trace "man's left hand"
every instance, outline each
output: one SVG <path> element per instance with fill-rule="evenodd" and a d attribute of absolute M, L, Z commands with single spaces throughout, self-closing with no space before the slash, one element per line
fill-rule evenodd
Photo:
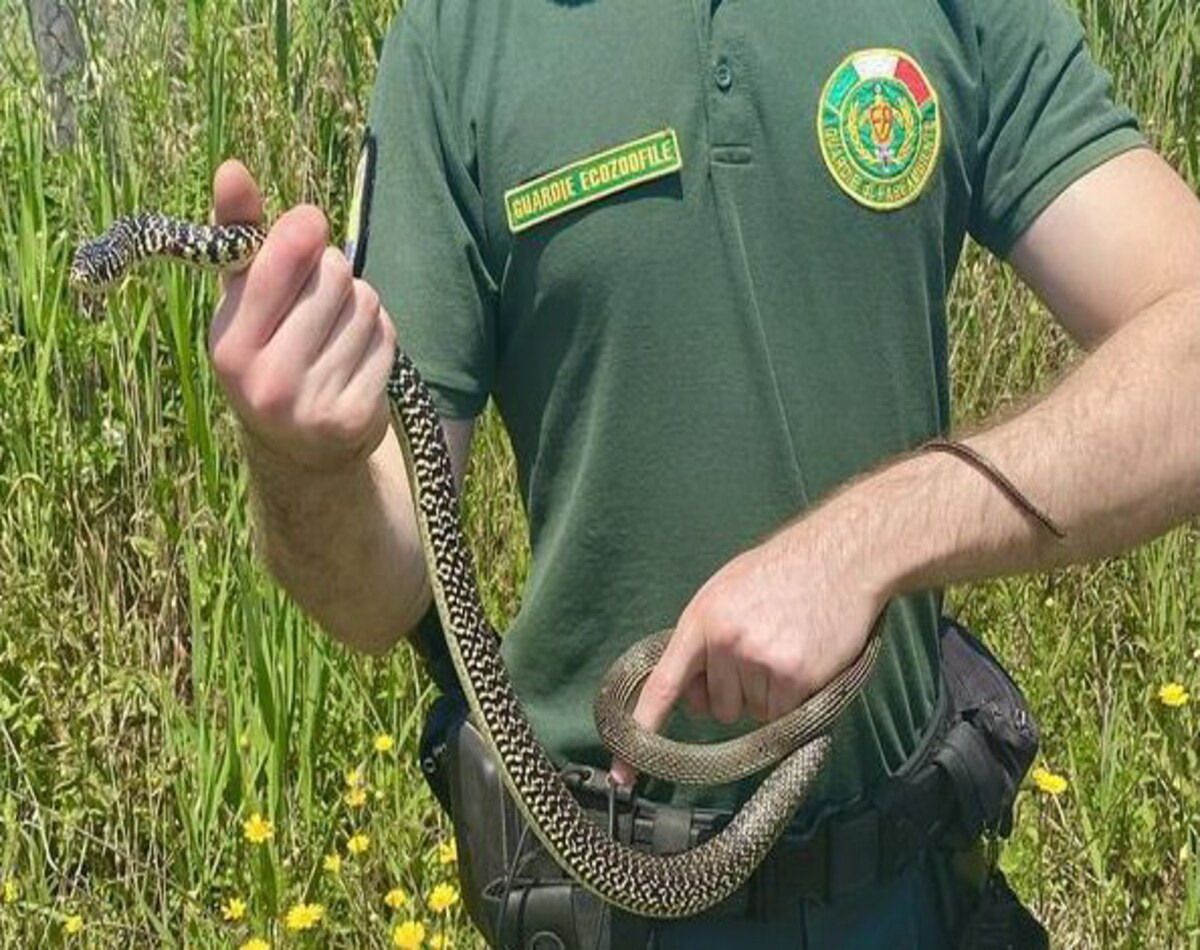
<path fill-rule="evenodd" d="M 748 715 L 765 723 L 792 711 L 859 655 L 887 597 L 881 586 L 870 581 L 857 543 L 841 522 L 831 524 L 825 509 L 793 525 L 728 563 L 706 582 L 681 614 L 665 653 L 645 683 L 633 716 L 640 725 L 657 732 L 681 697 L 693 713 L 731 724 Z M 612 778 L 622 785 L 632 782 L 635 772 L 627 763 L 616 762 Z"/>

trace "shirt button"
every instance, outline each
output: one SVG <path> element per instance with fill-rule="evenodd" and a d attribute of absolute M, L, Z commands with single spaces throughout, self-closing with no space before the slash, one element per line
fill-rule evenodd
<path fill-rule="evenodd" d="M 723 92 L 728 91 L 731 87 L 733 83 L 733 71 L 726 57 L 722 56 L 717 60 L 714 70 L 714 78 L 717 88 Z"/>

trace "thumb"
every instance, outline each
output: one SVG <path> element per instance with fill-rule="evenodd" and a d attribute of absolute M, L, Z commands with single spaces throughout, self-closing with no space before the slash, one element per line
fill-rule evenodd
<path fill-rule="evenodd" d="M 224 162 L 218 169 L 214 178 L 214 219 L 217 224 L 242 223 L 260 223 L 262 219 L 263 205 L 261 194 L 257 185 L 247 169 L 240 161 L 232 159 Z"/>
<path fill-rule="evenodd" d="M 263 213 L 263 204 L 260 190 L 246 167 L 237 159 L 228 159 L 218 168 L 213 182 L 214 202 L 213 220 L 217 224 L 261 224 Z M 222 286 L 226 292 L 234 291 L 241 286 L 238 273 L 223 272 L 220 277 Z"/>
<path fill-rule="evenodd" d="M 662 656 L 644 683 L 633 713 L 633 719 L 644 728 L 655 732 L 659 730 L 693 678 L 705 668 L 705 643 L 702 637 L 690 635 L 690 631 L 680 625 L 673 634 Z M 636 774 L 635 770 L 626 762 L 615 760 L 611 772 L 613 782 L 622 786 L 631 784 Z"/>

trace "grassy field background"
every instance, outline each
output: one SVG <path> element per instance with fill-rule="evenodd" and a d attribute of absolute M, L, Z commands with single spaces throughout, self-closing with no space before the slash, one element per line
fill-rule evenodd
<path fill-rule="evenodd" d="M 268 186 L 272 213 L 304 199 L 326 207 L 340 229 L 377 51 L 398 0 L 105 0 L 87 4 L 88 72 L 78 82 L 80 146 L 54 151 L 22 5 L 0 4 L 0 946 L 238 945 L 255 935 L 278 945 L 387 946 L 396 924 L 419 921 L 429 938 L 472 945 L 460 908 L 432 911 L 426 898 L 454 874 L 445 825 L 424 786 L 411 754 L 430 690 L 412 653 L 402 648 L 380 662 L 354 658 L 332 646 L 275 591 L 253 559 L 234 431 L 204 357 L 205 319 L 213 307 L 214 284 L 180 269 L 163 269 L 112 300 L 107 322 L 81 321 L 63 285 L 71 244 L 121 212 L 149 205 L 201 219 L 208 215 L 210 175 L 223 157 L 239 154 Z M 1103 566 L 955 591 L 959 612 L 1001 652 L 1027 689 L 1043 722 L 1044 765 L 1068 782 L 1061 795 L 1027 789 L 1003 863 L 1063 946 L 1200 946 L 1200 755 L 1196 701 L 1174 708 L 1158 700 L 1160 686 L 1176 680 L 1200 697 L 1200 548 L 1194 527 Z M 1092 0 L 1079 4 L 1094 50 L 1162 150 L 1195 187 L 1200 181 L 1200 4 L 1186 0 Z M 1000 267 L 971 251 L 951 302 L 957 419 L 974 422 L 1050 381 L 1077 357 L 1034 300 Z M 490 416 L 477 445 L 466 505 L 493 616 L 501 622 L 513 612 L 528 558 L 506 441 Z M 322 904 L 325 918 L 311 931 L 288 931 L 287 910 L 305 902 Z M 257 811 L 274 827 L 265 844 L 248 842 L 242 825 Z M 223 919 L 232 898 L 247 904 L 242 920 Z M 347 850 L 355 834 L 370 840 L 357 856 Z M 358 769 L 360 795 L 346 783 Z"/>

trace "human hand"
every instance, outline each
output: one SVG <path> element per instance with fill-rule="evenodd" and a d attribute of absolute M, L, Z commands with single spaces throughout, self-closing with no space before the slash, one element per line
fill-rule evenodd
<path fill-rule="evenodd" d="M 853 661 L 862 650 L 887 597 L 882 585 L 870 581 L 853 537 L 818 513 L 733 559 L 706 582 L 681 614 L 665 653 L 644 684 L 633 717 L 644 728 L 658 731 L 679 699 L 684 697 L 691 712 L 731 724 L 746 714 L 766 723 L 791 712 Z M 628 763 L 615 761 L 611 778 L 619 785 L 630 785 L 636 774 Z"/>
<path fill-rule="evenodd" d="M 329 246 L 329 224 L 320 209 L 302 204 L 279 217 L 249 268 L 224 277 L 222 297 L 210 328 L 209 348 L 216 374 L 241 423 L 260 448 L 306 469 L 330 471 L 368 457 L 380 442 L 390 422 L 384 387 L 393 362 L 395 332 L 375 290 L 353 276 L 351 265 L 339 249 Z M 216 223 L 262 221 L 262 199 L 254 181 L 241 163 L 228 161 L 219 168 L 213 185 Z"/>

